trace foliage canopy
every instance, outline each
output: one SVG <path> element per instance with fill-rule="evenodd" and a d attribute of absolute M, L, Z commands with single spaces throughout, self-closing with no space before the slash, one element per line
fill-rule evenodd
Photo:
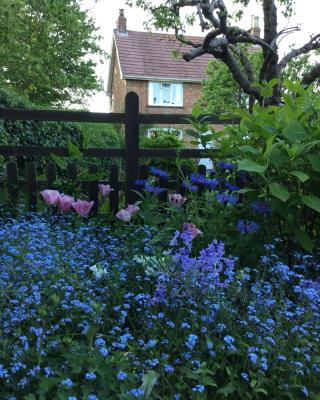
<path fill-rule="evenodd" d="M 9 85 L 18 93 L 26 97 L 35 104 L 46 105 L 60 105 L 66 102 L 80 104 L 84 102 L 85 95 L 90 91 L 99 89 L 100 85 L 95 70 L 96 61 L 92 60 L 105 55 L 98 44 L 99 37 L 93 20 L 81 9 L 79 0 L 0 0 L 0 85 Z"/>

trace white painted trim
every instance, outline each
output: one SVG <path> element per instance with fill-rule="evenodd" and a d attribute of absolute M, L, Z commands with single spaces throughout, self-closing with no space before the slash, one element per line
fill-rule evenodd
<path fill-rule="evenodd" d="M 184 107 L 184 86 L 182 82 L 170 81 L 171 82 L 166 81 L 162 81 L 160 82 L 156 81 L 152 80 L 154 81 L 148 81 L 148 106 L 153 107 L 174 107 L 179 108 Z M 155 104 L 151 102 L 150 101 L 151 96 L 150 95 L 150 85 L 154 83 L 166 84 L 172 85 L 176 84 L 181 86 L 181 103 L 177 104 L 167 103 Z"/>
<path fill-rule="evenodd" d="M 153 81 L 169 82 L 186 83 L 196 83 L 201 84 L 202 82 L 202 80 L 197 80 L 178 78 L 159 77 L 149 76 L 143 76 L 127 75 L 123 75 L 123 79 L 130 80 L 134 80 Z"/>

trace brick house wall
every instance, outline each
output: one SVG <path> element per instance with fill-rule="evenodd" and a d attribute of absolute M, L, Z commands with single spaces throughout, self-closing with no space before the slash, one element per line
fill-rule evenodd
<path fill-rule="evenodd" d="M 191 114 L 192 109 L 196 100 L 201 96 L 201 83 L 183 83 L 183 107 L 148 106 L 148 81 L 140 80 L 127 80 L 121 79 L 120 70 L 118 61 L 116 61 L 114 66 L 112 90 L 111 108 L 112 112 L 123 112 L 124 110 L 125 96 L 128 92 L 133 91 L 137 93 L 139 97 L 139 109 L 141 113 L 177 114 Z"/>
<path fill-rule="evenodd" d="M 129 80 L 121 79 L 119 64 L 117 60 L 114 64 L 113 80 L 112 87 L 111 112 L 119 113 L 124 112 L 125 106 L 125 96 L 128 92 L 133 91 L 137 93 L 139 97 L 139 109 L 141 113 L 172 114 L 191 114 L 191 112 L 196 100 L 201 96 L 201 83 L 190 83 L 188 82 L 183 84 L 183 107 L 148 106 L 148 81 L 140 80 Z M 195 146 L 189 143 L 194 139 L 184 133 L 184 139 L 189 149 Z M 172 125 L 171 128 L 182 129 L 190 128 L 190 125 L 184 124 L 186 125 Z M 214 125 L 213 128 L 217 130 L 221 130 L 225 127 L 222 125 Z M 158 125 L 154 127 L 165 128 L 170 127 L 167 125 Z"/>

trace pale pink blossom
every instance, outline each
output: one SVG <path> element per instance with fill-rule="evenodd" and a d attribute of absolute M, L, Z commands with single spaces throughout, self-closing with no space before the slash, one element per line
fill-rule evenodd
<path fill-rule="evenodd" d="M 139 206 L 135 204 L 131 204 L 131 205 L 129 204 L 126 208 L 125 210 L 131 214 L 133 215 L 137 213 L 138 211 L 139 213 L 140 208 Z"/>
<path fill-rule="evenodd" d="M 60 197 L 60 193 L 58 192 L 60 191 L 47 189 L 41 192 L 40 192 L 43 198 L 47 205 L 54 205 L 58 203 Z"/>
<path fill-rule="evenodd" d="M 202 231 L 197 228 L 195 224 L 191 223 L 183 223 L 182 232 L 187 232 L 191 235 L 192 239 L 193 239 L 199 235 L 201 235 L 203 234 Z"/>
<path fill-rule="evenodd" d="M 74 197 L 68 195 L 62 194 L 61 194 L 59 198 L 58 204 L 62 212 L 66 212 L 70 210 L 75 200 Z"/>
<path fill-rule="evenodd" d="M 169 194 L 169 202 L 173 205 L 180 207 L 187 201 L 187 197 L 184 197 L 180 194 L 176 193 L 174 194 Z"/>
<path fill-rule="evenodd" d="M 114 189 L 111 188 L 110 185 L 99 184 L 99 190 L 101 194 L 103 197 L 107 197 L 110 193 L 110 192 L 114 190 Z"/>
<path fill-rule="evenodd" d="M 132 215 L 132 213 L 131 213 L 125 209 L 121 209 L 116 213 L 116 217 L 120 220 L 124 222 L 130 222 Z"/>
<path fill-rule="evenodd" d="M 89 214 L 94 204 L 94 201 L 88 202 L 90 201 L 78 200 L 77 201 L 72 203 L 72 206 L 75 210 L 77 214 L 82 216 L 85 217 Z"/>

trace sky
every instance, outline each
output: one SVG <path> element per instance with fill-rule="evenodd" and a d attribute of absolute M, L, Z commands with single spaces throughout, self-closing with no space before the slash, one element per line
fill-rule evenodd
<path fill-rule="evenodd" d="M 127 21 L 127 30 L 133 30 L 140 31 L 144 30 L 143 22 L 147 20 L 148 16 L 143 10 L 133 7 L 126 6 L 125 0 L 82 0 L 82 6 L 94 19 L 99 30 L 99 35 L 102 37 L 100 45 L 108 54 L 111 54 L 112 36 L 113 29 L 116 27 L 116 23 L 119 13 L 119 9 L 124 8 Z M 319 24 L 320 6 L 320 0 L 296 0 L 295 15 L 289 20 L 281 15 L 279 19 L 279 31 L 284 28 L 291 27 L 299 25 L 301 30 L 289 36 L 282 41 L 280 49 L 283 54 L 287 52 L 291 44 L 298 48 L 309 40 L 310 34 L 316 34 L 320 32 Z M 88 104 L 90 111 L 99 112 L 109 112 L 109 100 L 104 90 L 88 99 Z M 262 21 L 262 10 L 255 0 L 252 0 L 250 4 L 246 9 L 243 17 L 239 24 L 243 28 L 249 29 L 252 15 L 259 16 Z M 108 59 L 105 63 L 97 66 L 97 73 L 104 83 L 104 87 L 106 90 L 108 76 L 109 62 Z M 201 35 L 201 29 L 196 25 L 188 28 L 186 34 Z M 231 5 L 231 0 L 224 0 L 227 7 Z M 153 4 L 159 2 L 159 0 L 152 0 Z"/>

